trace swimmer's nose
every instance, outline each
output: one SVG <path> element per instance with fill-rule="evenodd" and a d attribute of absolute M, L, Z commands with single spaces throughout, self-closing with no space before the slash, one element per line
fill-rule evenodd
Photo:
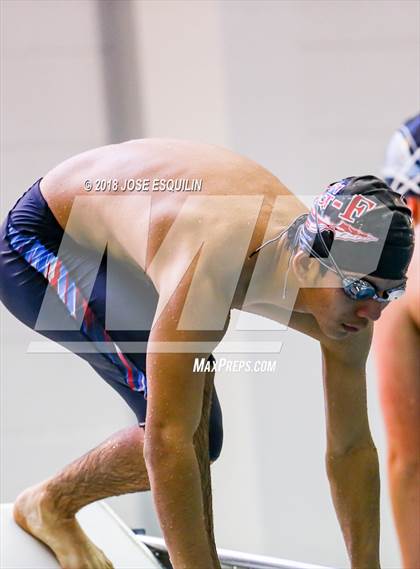
<path fill-rule="evenodd" d="M 387 305 L 386 303 L 381 303 L 371 299 L 364 301 L 362 305 L 360 305 L 356 311 L 356 316 L 367 319 L 371 321 L 376 321 L 380 318 L 382 311 Z"/>

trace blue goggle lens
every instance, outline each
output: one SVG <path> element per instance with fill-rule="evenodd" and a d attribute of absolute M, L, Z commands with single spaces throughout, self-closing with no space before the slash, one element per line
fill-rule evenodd
<path fill-rule="evenodd" d="M 369 283 L 359 280 L 354 280 L 345 278 L 343 282 L 344 288 L 344 292 L 351 298 L 355 300 L 363 300 L 373 298 L 376 296 L 376 292 L 374 288 Z"/>
<path fill-rule="evenodd" d="M 355 280 L 347 277 L 343 279 L 344 292 L 354 300 L 359 300 L 374 299 L 380 302 L 389 302 L 401 298 L 405 291 L 405 285 L 394 289 L 390 289 L 384 292 L 382 297 L 379 296 L 374 286 L 367 282 L 362 280 Z"/>

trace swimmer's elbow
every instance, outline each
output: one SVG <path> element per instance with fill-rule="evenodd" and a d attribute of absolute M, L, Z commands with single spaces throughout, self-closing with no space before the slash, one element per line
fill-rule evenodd
<path fill-rule="evenodd" d="M 144 443 L 143 454 L 146 464 L 152 466 L 159 464 L 169 459 L 173 456 L 179 456 L 186 453 L 190 453 L 193 448 L 193 439 L 181 430 L 174 427 L 167 427 L 159 429 L 155 429 L 153 434 L 146 434 Z"/>
<path fill-rule="evenodd" d="M 377 455 L 377 450 L 372 438 L 369 436 L 365 438 L 352 441 L 347 441 L 347 443 L 333 448 L 327 448 L 326 457 L 327 464 L 341 459 L 347 459 L 353 456 Z"/>

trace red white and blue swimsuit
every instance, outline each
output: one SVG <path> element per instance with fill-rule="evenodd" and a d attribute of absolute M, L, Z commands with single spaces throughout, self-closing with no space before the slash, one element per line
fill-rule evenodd
<path fill-rule="evenodd" d="M 18 201 L 9 213 L 0 230 L 0 298 L 4 305 L 23 323 L 74 352 L 91 365 L 100 376 L 122 396 L 136 415 L 139 424 L 145 425 L 147 404 L 146 349 L 149 332 L 158 300 L 158 295 L 151 281 L 143 271 L 113 257 L 112 279 L 107 274 L 109 258 L 106 250 L 98 261 L 98 253 L 77 243 L 64 233 L 40 192 L 38 180 Z M 223 435 L 221 408 L 214 389 L 209 429 L 210 437 L 210 454 L 212 461 L 220 454 Z M 106 313 L 110 306 L 119 328 L 110 330 L 106 326 Z M 133 315 L 142 323 L 142 330 L 132 329 Z M 135 352 L 123 350 L 125 345 L 136 346 Z M 61 246 L 65 236 L 65 247 Z"/>

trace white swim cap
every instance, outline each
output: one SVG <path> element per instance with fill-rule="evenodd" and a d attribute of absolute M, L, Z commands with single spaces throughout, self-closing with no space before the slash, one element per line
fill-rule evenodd
<path fill-rule="evenodd" d="M 420 113 L 414 117 L 408 120 L 395 132 L 390 141 L 387 149 L 385 162 L 383 170 L 383 175 L 388 185 L 395 191 L 403 195 L 409 192 L 420 195 Z"/>

